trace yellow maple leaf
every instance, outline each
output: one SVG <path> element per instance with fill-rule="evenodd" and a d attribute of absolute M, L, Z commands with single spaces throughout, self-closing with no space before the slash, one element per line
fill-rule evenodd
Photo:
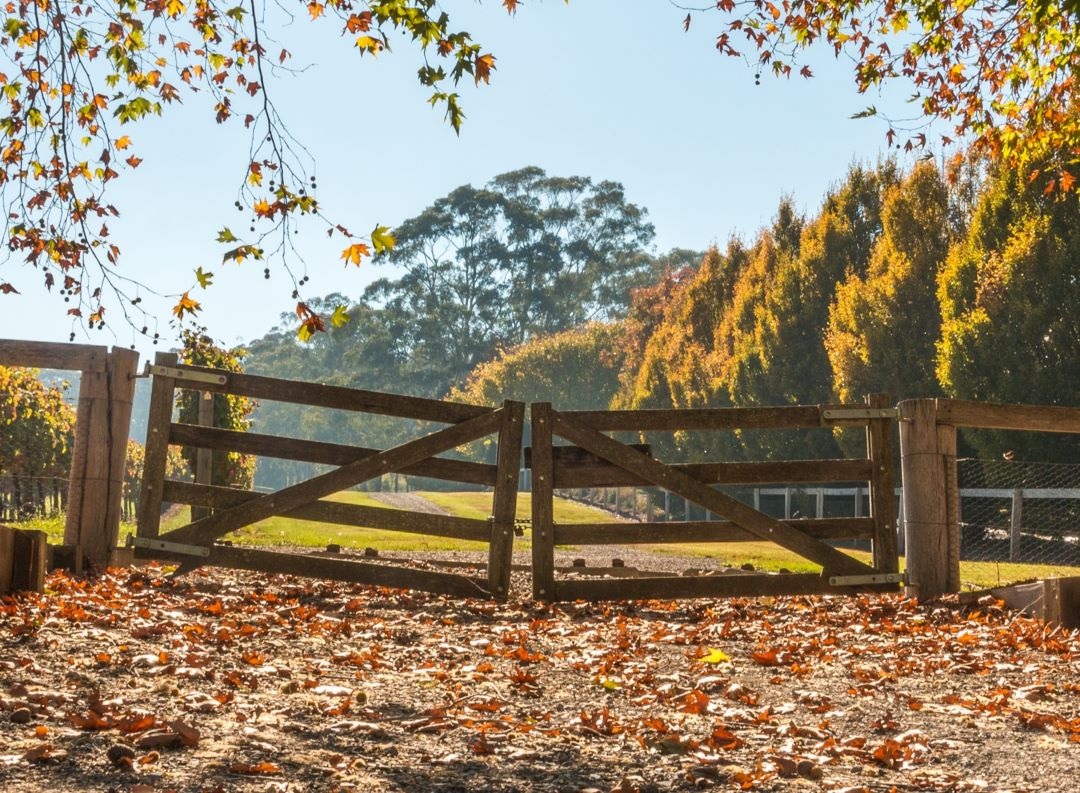
<path fill-rule="evenodd" d="M 491 71 L 495 69 L 495 57 L 490 53 L 478 56 L 475 63 L 475 81 L 477 84 L 482 80 L 485 84 L 489 83 Z"/>
<path fill-rule="evenodd" d="M 166 7 L 166 12 L 170 17 L 175 18 L 186 12 L 186 7 L 181 0 L 168 0 Z"/>
<path fill-rule="evenodd" d="M 195 315 L 201 308 L 200 303 L 190 297 L 188 292 L 184 292 L 177 304 L 173 307 L 172 311 L 178 319 L 182 319 L 185 313 Z"/>
<path fill-rule="evenodd" d="M 347 264 L 351 264 L 359 266 L 362 257 L 370 256 L 370 250 L 367 245 L 360 243 L 355 243 L 343 250 L 340 258 L 346 261 Z"/>
<path fill-rule="evenodd" d="M 119 150 L 123 150 L 127 148 L 131 145 L 131 141 L 130 137 L 125 135 L 126 136 L 122 136 L 115 141 L 115 147 Z"/>
<path fill-rule="evenodd" d="M 271 218 L 274 214 L 274 208 L 264 199 L 256 202 L 253 207 L 253 210 L 258 217 Z"/>
<path fill-rule="evenodd" d="M 317 2 L 310 2 L 307 7 L 310 16 L 312 20 L 316 19 L 324 13 L 326 7 L 322 4 Z"/>

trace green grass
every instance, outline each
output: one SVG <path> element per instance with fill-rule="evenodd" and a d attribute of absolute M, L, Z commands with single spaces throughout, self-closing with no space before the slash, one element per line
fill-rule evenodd
<path fill-rule="evenodd" d="M 381 551 L 486 551 L 487 543 L 360 527 L 320 524 L 283 517 L 274 517 L 241 529 L 225 538 L 244 545 L 320 547 L 334 542 L 345 548 L 375 548 Z M 492 514 L 492 494 L 488 492 L 432 492 L 419 494 L 456 517 L 484 520 Z M 559 499 L 555 503 L 556 520 L 562 522 L 607 522 L 611 516 L 598 509 Z M 387 507 L 370 493 L 354 491 L 344 491 L 330 496 L 329 500 L 365 506 Z M 516 518 L 527 519 L 531 516 L 531 494 L 521 493 L 518 498 Z M 515 540 L 515 546 L 521 549 L 531 547 L 527 535 Z"/>

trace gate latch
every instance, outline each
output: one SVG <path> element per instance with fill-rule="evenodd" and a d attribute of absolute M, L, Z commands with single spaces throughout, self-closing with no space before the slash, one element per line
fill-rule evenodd
<path fill-rule="evenodd" d="M 889 573 L 887 574 L 876 574 L 841 576 L 830 576 L 828 580 L 830 586 L 856 586 L 880 584 L 905 583 L 905 574 L 901 573 Z"/>
<path fill-rule="evenodd" d="M 209 547 L 168 542 L 153 538 L 128 536 L 128 547 L 141 548 L 189 556 L 206 557 L 210 555 Z"/>

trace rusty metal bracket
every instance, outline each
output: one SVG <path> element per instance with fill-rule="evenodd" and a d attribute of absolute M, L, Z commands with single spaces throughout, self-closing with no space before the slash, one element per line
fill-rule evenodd
<path fill-rule="evenodd" d="M 157 365 L 153 365 L 147 362 L 142 373 L 136 377 L 145 378 L 155 375 L 193 383 L 202 383 L 220 385 L 226 385 L 228 378 L 224 375 L 216 375 L 177 368 Z"/>
<path fill-rule="evenodd" d="M 830 586 L 856 586 L 905 583 L 906 576 L 902 573 L 890 573 L 886 574 L 876 574 L 841 576 L 830 576 L 828 580 Z"/>
<path fill-rule="evenodd" d="M 899 419 L 899 410 L 895 408 L 823 408 L 821 412 L 822 418 L 829 420 L 890 419 Z"/>
<path fill-rule="evenodd" d="M 131 547 L 189 556 L 206 557 L 210 555 L 209 547 L 168 542 L 153 538 L 128 536 L 128 546 Z"/>

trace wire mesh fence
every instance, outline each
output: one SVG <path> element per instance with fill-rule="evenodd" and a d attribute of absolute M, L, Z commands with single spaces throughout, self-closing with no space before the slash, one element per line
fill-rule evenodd
<path fill-rule="evenodd" d="M 1080 464 L 1037 463 L 1002 460 L 963 459 L 958 461 L 960 497 L 961 558 L 966 560 L 1080 566 Z"/>

